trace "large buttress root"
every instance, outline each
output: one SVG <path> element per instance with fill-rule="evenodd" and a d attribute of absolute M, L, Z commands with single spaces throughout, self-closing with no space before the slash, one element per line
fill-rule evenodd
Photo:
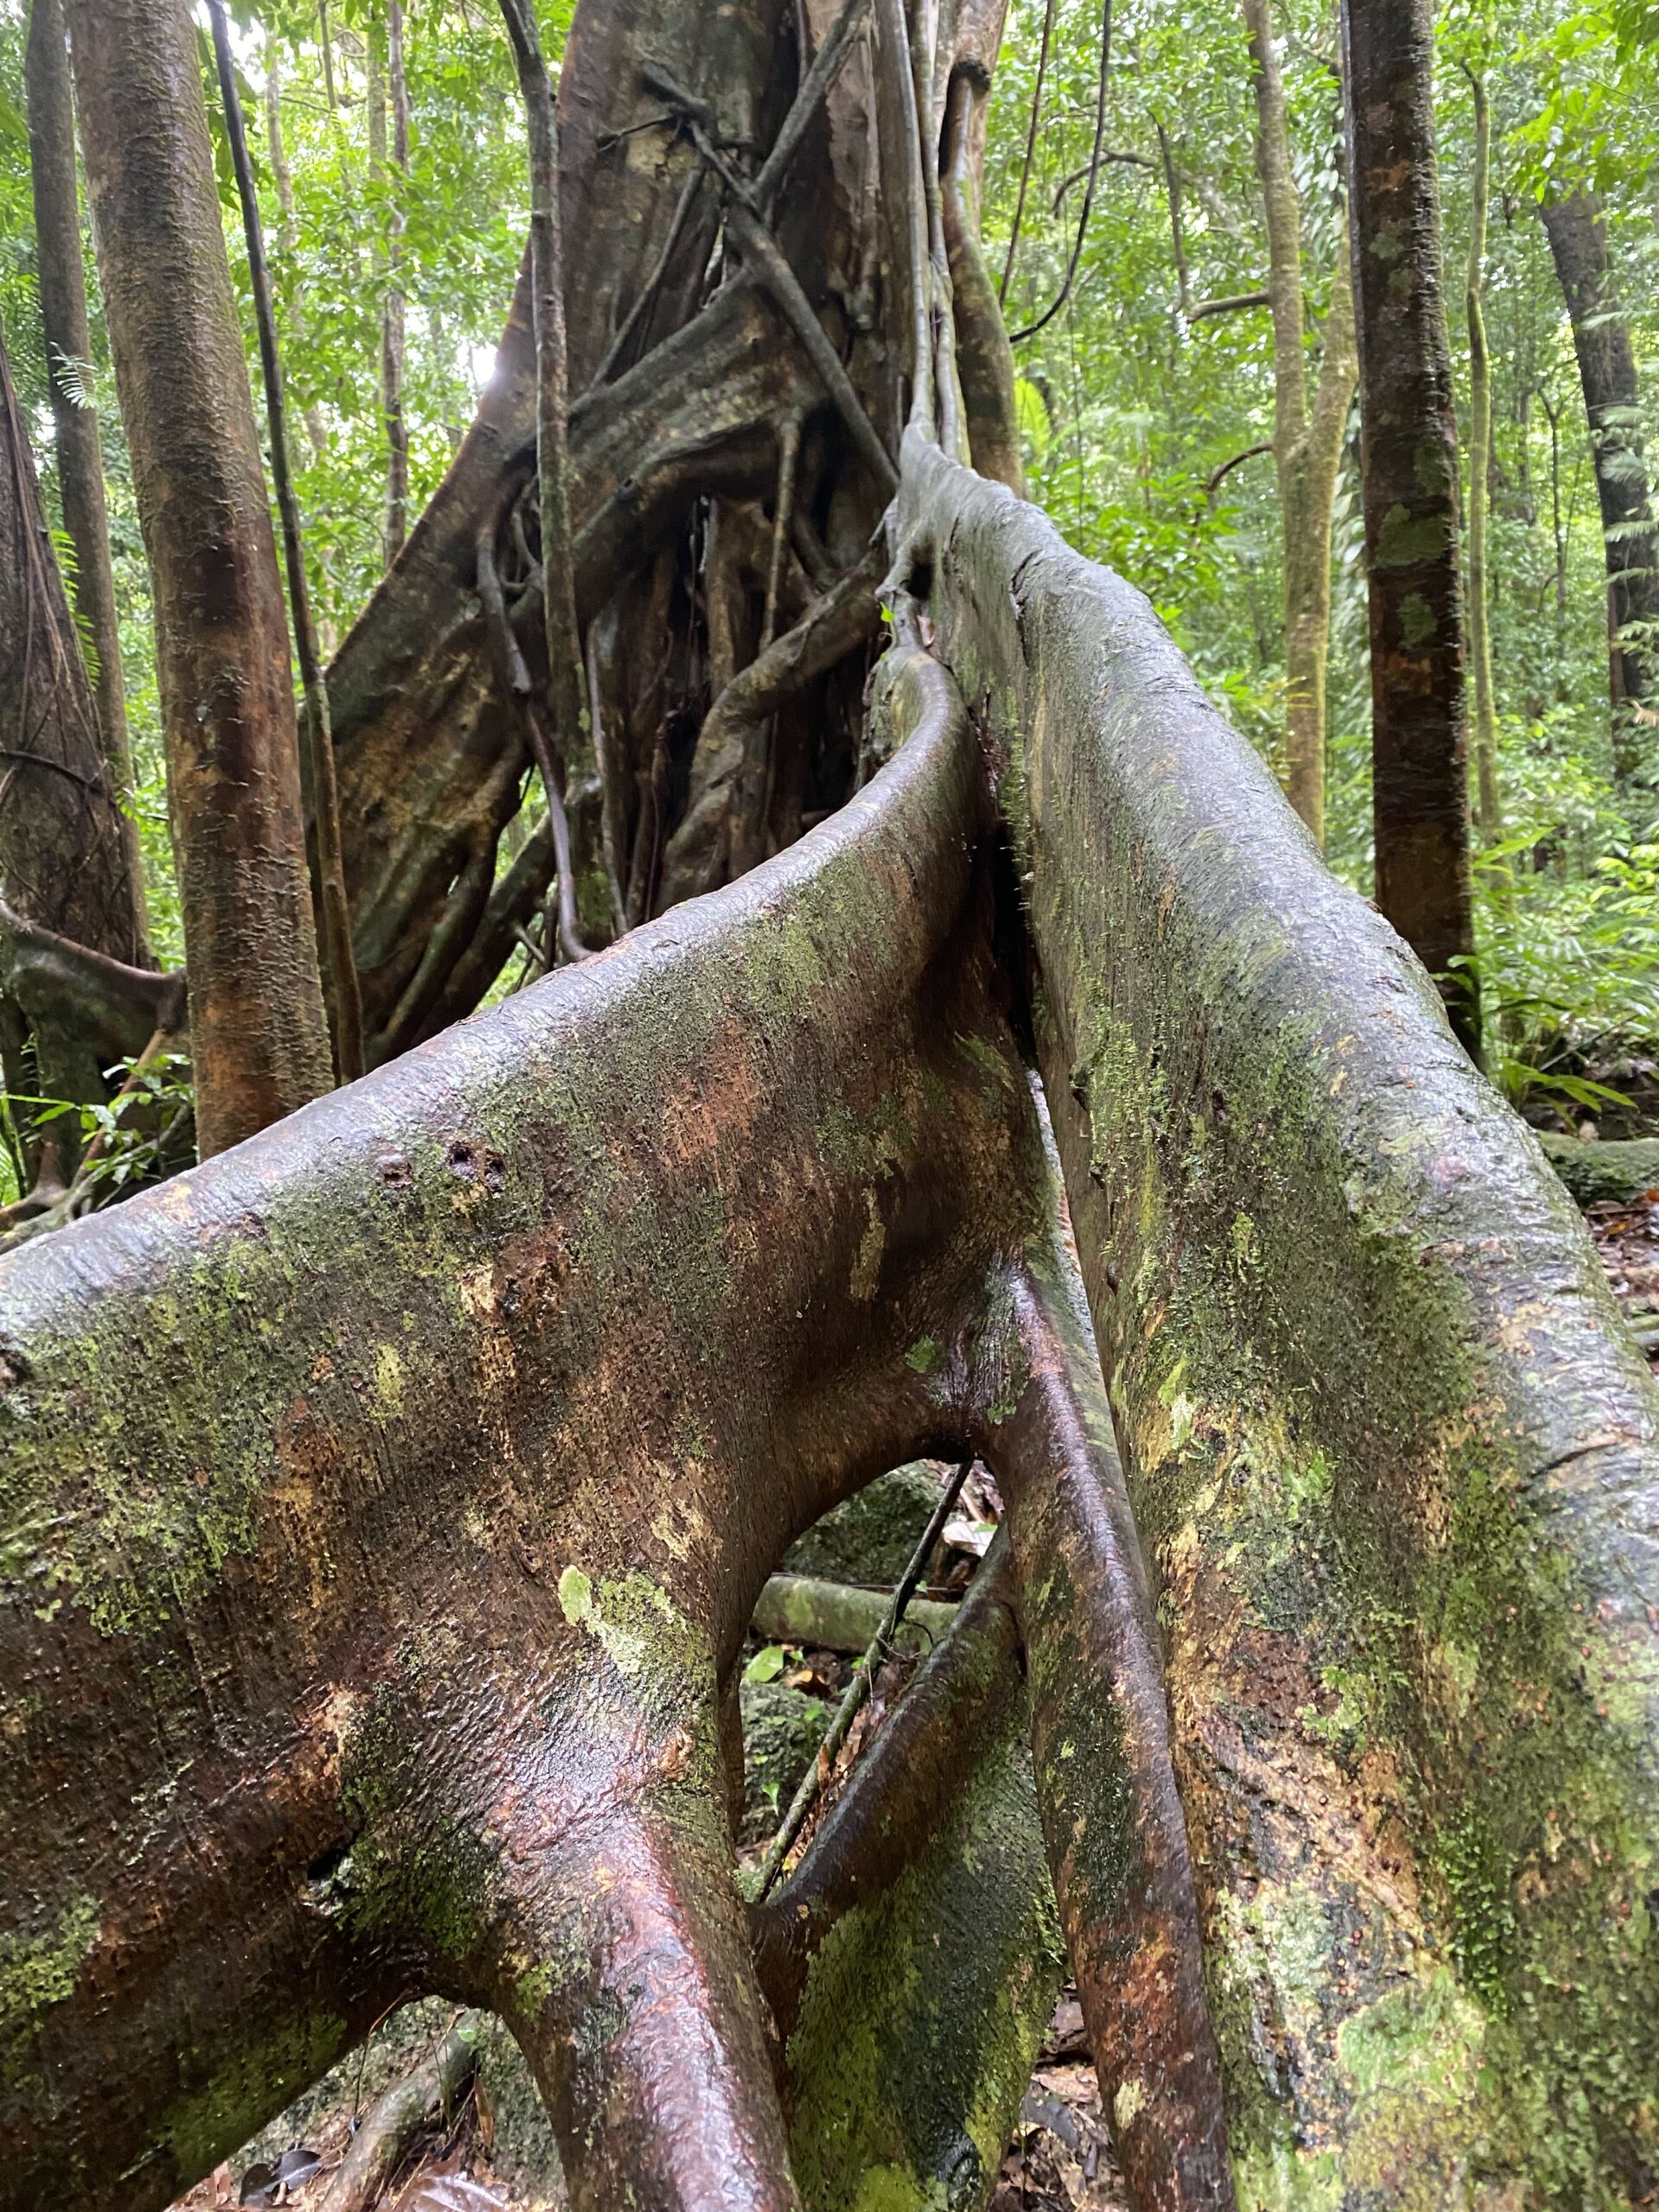
<path fill-rule="evenodd" d="M 963 1217 L 962 1192 L 1004 1187 L 1006 1084 L 986 1071 L 985 801 L 961 712 L 925 698 L 892 766 L 832 823 L 729 891 L 688 906 L 188 1175 L 8 1256 L 0 1271 L 0 2102 L 6 2212 L 64 2193 L 91 2211 L 150 2212 L 216 2164 L 402 1995 L 436 1985 L 510 2011 L 557 2099 L 556 2036 L 609 2018 L 603 1929 L 585 1965 L 557 1947 L 559 1887 L 538 1878 L 581 1840 L 558 1815 L 557 1725 L 606 1653 L 617 1669 L 680 1648 L 672 1726 L 642 1690 L 634 1735 L 615 1723 L 592 1815 L 662 1869 L 646 1954 L 702 1969 L 713 2004 L 739 1987 L 710 1718 L 762 1582 L 792 1537 L 860 1482 L 957 1424 L 929 1395 L 920 1347 L 946 1340 L 984 1275 L 984 1210 Z M 729 2137 L 773 2190 L 764 2044 L 735 2014 L 709 2046 L 728 2055 Z M 601 2076 L 658 2118 L 643 2043 L 619 2022 Z M 505 1685 L 524 1685 L 552 1748 L 538 1771 L 523 1727 L 496 1724 Z M 569 2108 L 648 2173 L 670 2151 L 602 2126 L 605 2088 Z M 671 1893 L 707 1919 L 677 1950 Z M 615 1994 L 631 1973 L 626 1929 L 615 1936 Z"/>
<path fill-rule="evenodd" d="M 721 2204 L 734 2212 L 795 2212 L 782 2122 L 743 1915 L 731 1881 L 709 1641 L 660 1588 L 639 1573 L 592 1581 L 576 1567 L 561 1574 L 555 1590 L 522 1592 L 505 1635 L 499 1627 L 464 1653 L 441 1630 L 420 1643 L 443 1685 L 383 1685 L 372 1739 L 378 1771 L 363 1774 L 346 1910 L 415 1941 L 427 1980 L 499 2012 L 526 2052 L 552 2118 L 574 2205 L 598 2212 L 633 2201 L 667 2212 Z"/>
<path fill-rule="evenodd" d="M 1659 1402 L 1582 1229 L 1534 1140 L 1457 1048 L 1424 975 L 1380 918 L 1330 877 L 1262 766 L 1204 696 L 1139 593 L 1069 551 L 1043 517 L 908 439 L 898 528 L 930 558 L 922 586 L 940 653 L 981 713 L 1025 881 L 1038 1049 L 1141 1545 L 1155 1586 L 1240 2201 L 1277 2209 L 1322 2190 L 1350 2202 L 1605 2201 L 1653 2187 L 1651 2085 L 1659 2075 L 1659 1958 L 1646 1934 L 1659 1832 Z"/>
<path fill-rule="evenodd" d="M 1172 1759 L 1164 1683 L 1149 1594 L 1070 1236 L 1058 1215 L 1058 1182 L 1046 1179 L 1046 1219 L 999 1294 L 980 1354 L 1001 1400 L 988 1416 L 982 1447 L 1008 1497 L 1018 1610 L 1029 1656 L 1032 1722 L 1040 1802 L 1061 1914 L 1120 2164 L 1139 2212 L 1233 2204 L 1218 2058 L 1208 2011 L 1192 1865 Z"/>

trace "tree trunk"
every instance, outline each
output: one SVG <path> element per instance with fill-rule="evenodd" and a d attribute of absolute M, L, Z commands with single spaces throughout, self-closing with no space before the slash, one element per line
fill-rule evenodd
<path fill-rule="evenodd" d="M 6 1088 L 20 1097 L 87 1103 L 108 1097 L 104 1070 L 125 1053 L 140 1051 L 155 1025 L 140 1014 L 135 1039 L 114 1039 L 96 1010 L 105 995 L 104 972 L 54 956 L 65 938 L 128 973 L 143 942 L 121 791 L 114 784 L 78 638 L 47 526 L 25 425 L 0 340 L 0 985 L 6 1002 L 0 1038 Z M 67 1188 L 79 1155 L 79 1124 L 72 1115 L 47 1123 L 29 1159 L 36 1198 L 47 1204 Z"/>
<path fill-rule="evenodd" d="M 264 99 L 267 149 L 286 239 L 288 227 L 295 222 L 296 208 L 291 168 L 287 157 L 282 119 L 281 48 L 275 33 L 268 33 L 265 43 L 265 73 Z M 327 447 L 327 423 L 321 408 L 312 402 L 301 410 L 309 448 L 308 461 L 313 465 L 321 460 Z M 291 334 L 297 337 L 304 327 L 303 295 L 296 278 L 288 287 Z M 331 624 L 323 626 L 327 651 L 334 651 Z"/>
<path fill-rule="evenodd" d="M 1638 762 L 1631 705 L 1647 702 L 1654 689 L 1653 670 L 1659 661 L 1659 550 L 1647 480 L 1636 365 L 1629 321 L 1618 307 L 1611 276 L 1605 222 L 1594 195 L 1582 188 L 1560 200 L 1547 200 L 1540 208 L 1571 322 L 1589 429 L 1609 578 L 1610 683 L 1614 715 L 1614 767 L 1620 782 L 1631 777 Z"/>
<path fill-rule="evenodd" d="M 1490 165 L 1491 120 L 1484 74 L 1470 71 L 1476 132 L 1471 194 L 1471 230 L 1465 300 L 1470 352 L 1470 439 L 1468 534 L 1469 594 L 1469 648 L 1474 681 L 1473 741 L 1477 768 L 1479 827 L 1484 842 L 1493 843 L 1503 834 L 1497 770 L 1497 741 L 1490 626 L 1487 545 L 1489 487 L 1492 449 L 1491 372 L 1484 307 Z"/>
<path fill-rule="evenodd" d="M 133 804 L 134 784 L 97 410 L 86 389 L 92 354 L 79 219 L 73 109 L 66 32 L 60 0 L 33 0 L 25 60 L 38 279 L 64 526 L 75 551 L 75 613 L 96 660 L 92 690 L 109 777 L 117 801 L 129 891 L 124 916 L 106 906 L 102 918 L 109 936 L 87 940 L 97 949 L 132 964 L 149 965 L 142 861 Z"/>
<path fill-rule="evenodd" d="M 1466 759 L 1465 664 L 1458 530 L 1459 483 L 1455 413 L 1442 291 L 1440 206 L 1433 131 L 1432 23 L 1427 0 L 1344 0 L 1348 169 L 1362 411 L 1363 504 L 1369 578 L 1373 711 L 1373 776 L 1376 895 L 1381 909 L 1437 981 L 1456 1032 L 1473 1053 L 1479 1049 L 1478 992 L 1474 970 Z"/>
<path fill-rule="evenodd" d="M 1346 237 L 1339 238 L 1331 289 L 1319 375 L 1310 409 L 1306 368 L 1300 207 L 1292 168 L 1286 99 L 1268 0 L 1243 0 L 1257 114 L 1256 160 L 1267 220 L 1269 267 L 1268 296 L 1274 332 L 1274 451 L 1281 510 L 1285 591 L 1285 652 L 1287 685 L 1287 790 L 1293 806 L 1320 843 L 1324 834 L 1326 673 L 1329 648 L 1331 537 L 1343 441 L 1357 372 Z M 1170 171 L 1172 218 L 1177 205 L 1173 168 Z"/>
<path fill-rule="evenodd" d="M 186 944 L 199 1146 L 204 1156 L 231 1146 L 329 1088 L 331 1073 L 303 839 L 289 648 L 269 506 L 221 226 L 194 30 L 181 0 L 67 0 L 76 86 L 105 308 L 154 590 L 172 824 Z"/>
<path fill-rule="evenodd" d="M 384 542 L 385 566 L 390 567 L 401 550 L 408 532 L 409 456 L 403 393 L 405 356 L 405 299 L 401 274 L 405 219 L 403 202 L 408 180 L 410 111 L 404 59 L 404 29 L 401 0 L 385 0 L 385 85 L 383 95 L 375 72 L 372 72 L 370 93 L 372 146 L 378 124 L 378 181 L 389 195 L 384 255 L 386 285 L 381 319 L 380 383 L 382 411 L 387 442 L 387 486 Z M 385 121 L 389 102 L 391 139 L 387 148 Z"/>

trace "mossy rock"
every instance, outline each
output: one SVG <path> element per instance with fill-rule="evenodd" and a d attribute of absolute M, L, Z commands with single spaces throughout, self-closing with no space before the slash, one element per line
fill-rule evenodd
<path fill-rule="evenodd" d="M 890 1586 L 899 1580 L 939 1500 L 943 1478 L 931 1463 L 909 1463 L 879 1478 L 824 1516 L 789 1549 L 783 1564 L 787 1572 L 829 1580 Z"/>
<path fill-rule="evenodd" d="M 820 1746 L 830 1714 L 824 1702 L 779 1681 L 753 1683 L 745 1681 L 741 1690 L 745 1752 L 745 1806 L 741 1840 L 748 1844 L 769 1838 Z"/>
<path fill-rule="evenodd" d="M 1625 1203 L 1646 1190 L 1659 1186 L 1659 1139 L 1591 1142 L 1540 1132 L 1540 1141 L 1558 1176 L 1580 1208 L 1605 1202 Z"/>

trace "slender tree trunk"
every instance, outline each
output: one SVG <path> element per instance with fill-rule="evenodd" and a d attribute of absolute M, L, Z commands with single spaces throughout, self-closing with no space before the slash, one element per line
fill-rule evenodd
<path fill-rule="evenodd" d="M 1357 372 L 1345 218 L 1339 229 L 1337 264 L 1332 269 L 1321 360 L 1310 417 L 1283 496 L 1288 797 L 1300 817 L 1322 844 L 1324 834 L 1332 520 L 1344 443 Z"/>
<path fill-rule="evenodd" d="M 1012 351 L 980 239 L 978 180 L 982 163 L 988 84 L 964 68 L 951 79 L 947 98 L 942 163 L 942 210 L 954 298 L 957 359 L 972 464 L 981 474 L 1004 482 L 1023 498 L 1025 485 L 1014 398 L 1015 375 Z"/>
<path fill-rule="evenodd" d="M 26 77 L 39 287 L 64 524 L 75 552 L 76 618 L 94 653 L 93 700 L 118 806 L 130 894 L 126 905 L 130 925 L 98 948 L 139 966 L 149 964 L 141 851 L 132 807 L 135 790 L 97 410 L 79 384 L 91 349 L 77 183 L 73 106 L 66 31 L 60 0 L 33 0 L 27 49 Z"/>
<path fill-rule="evenodd" d="M 223 0 L 209 0 L 222 106 L 240 202 L 265 391 L 271 481 L 282 524 L 296 654 L 302 679 L 316 861 L 315 890 L 328 992 L 336 1072 L 341 1084 L 355 1081 L 365 1072 L 360 995 L 355 969 L 342 858 L 332 731 L 317 634 L 312 616 L 299 505 L 293 485 L 285 397 L 273 300 L 255 182 Z"/>
<path fill-rule="evenodd" d="M 1471 959 L 1474 950 L 1466 770 L 1465 664 L 1459 543 L 1459 481 L 1455 411 L 1443 299 L 1439 194 L 1433 130 L 1432 19 L 1427 0 L 1344 0 L 1343 10 L 1349 186 L 1362 409 L 1363 501 L 1370 588 L 1376 898 L 1382 912 L 1437 980 L 1457 1032 L 1471 1052 L 1478 1051 L 1478 1002 Z"/>
<path fill-rule="evenodd" d="M 118 1037 L 99 1014 L 120 971 L 128 976 L 143 938 L 124 815 L 105 750 L 84 659 L 48 530 L 25 425 L 0 340 L 0 1051 L 7 1088 L 20 1096 L 88 1103 L 108 1096 L 104 1069 L 127 1052 L 140 1050 L 155 1026 L 149 1003 Z M 78 1122 L 72 1115 L 50 1121 L 25 1148 L 33 1200 L 47 1202 L 67 1188 L 80 1153 Z"/>
<path fill-rule="evenodd" d="M 280 48 L 275 35 L 268 33 L 265 43 L 265 75 L 264 101 L 268 157 L 276 188 L 278 206 L 284 228 L 284 243 L 292 248 L 291 228 L 296 219 L 296 204 L 291 169 L 287 154 L 282 121 L 282 90 Z M 312 466 L 321 460 L 327 447 L 327 427 L 321 408 L 313 401 L 302 410 Z M 305 329 L 303 293 L 296 276 L 291 279 L 288 289 L 290 331 L 296 339 Z M 327 626 L 321 624 L 328 651 L 334 647 Z"/>
<path fill-rule="evenodd" d="M 1317 840 L 1323 842 L 1332 524 L 1342 446 L 1357 371 L 1346 237 L 1340 238 L 1332 276 L 1319 374 L 1310 408 L 1306 364 L 1300 207 L 1292 168 L 1286 96 L 1273 34 L 1269 0 L 1243 0 L 1257 113 L 1256 157 L 1268 233 L 1268 295 L 1274 334 L 1274 452 L 1281 510 L 1283 549 L 1287 796 Z"/>
<path fill-rule="evenodd" d="M 1477 770 L 1479 828 L 1484 842 L 1496 842 L 1502 830 L 1497 770 L 1497 728 L 1491 640 L 1487 554 L 1489 486 L 1492 442 L 1491 371 L 1484 306 L 1491 146 L 1490 111 L 1484 74 L 1469 70 L 1475 114 L 1475 143 L 1468 269 L 1465 297 L 1470 351 L 1471 420 L 1468 523 L 1469 645 L 1474 690 L 1473 742 Z"/>
<path fill-rule="evenodd" d="M 404 62 L 402 0 L 387 0 L 387 68 L 391 128 L 391 150 L 393 193 L 387 228 L 388 286 L 384 309 L 382 353 L 383 397 L 388 445 L 388 479 L 385 538 L 386 562 L 389 566 L 401 550 L 408 531 L 409 461 L 408 434 L 404 402 L 406 301 L 402 276 L 405 216 L 404 202 L 410 161 L 410 110 Z"/>
<path fill-rule="evenodd" d="M 1550 489 L 1553 567 L 1553 597 L 1556 651 L 1558 670 L 1564 670 L 1567 637 L 1567 538 L 1561 491 L 1560 409 L 1541 386 L 1539 396 L 1549 424 L 1550 448 Z"/>
<path fill-rule="evenodd" d="M 1189 318 L 1193 303 L 1186 245 L 1180 179 L 1169 133 L 1161 118 L 1156 123 L 1171 232 L 1172 250 L 1177 275 L 1179 314 L 1183 321 Z"/>
<path fill-rule="evenodd" d="M 200 1150 L 223 1150 L 329 1088 L 332 1077 L 304 844 L 289 645 L 273 533 L 213 172 L 194 31 L 181 0 L 70 0 L 67 13 L 105 302 L 154 590 L 172 824 L 185 931 Z"/>
<path fill-rule="evenodd" d="M 1636 364 L 1629 321 L 1618 305 L 1611 275 L 1605 220 L 1594 195 L 1582 189 L 1560 200 L 1544 201 L 1540 210 L 1569 314 L 1589 429 L 1609 577 L 1610 688 L 1614 713 L 1614 766 L 1622 782 L 1637 765 L 1630 705 L 1649 700 L 1659 664 L 1659 633 L 1646 626 L 1659 624 L 1659 550 L 1647 478 Z M 1644 626 L 1637 638 L 1624 635 L 1631 625 Z"/>

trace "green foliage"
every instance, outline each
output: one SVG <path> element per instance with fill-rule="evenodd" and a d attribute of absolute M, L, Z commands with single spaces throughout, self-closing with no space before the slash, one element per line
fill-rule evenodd
<path fill-rule="evenodd" d="M 22 1117 L 32 1136 L 67 1116 L 79 1122 L 79 1152 L 85 1163 L 77 1177 L 89 1208 L 108 1203 L 129 1188 L 179 1167 L 178 1147 L 194 1112 L 188 1055 L 165 1052 L 143 1065 L 133 1058 L 105 1071 L 112 1093 L 110 1102 L 76 1103 L 10 1095 L 0 1100 L 0 1108 L 15 1132 Z"/>
<path fill-rule="evenodd" d="M 1594 1055 L 1659 1038 L 1648 906 L 1659 798 L 1614 788 L 1606 687 L 1605 560 L 1573 344 L 1535 200 L 1583 181 L 1600 194 L 1646 392 L 1658 372 L 1651 188 L 1659 157 L 1656 0 L 1450 0 L 1441 13 L 1439 116 L 1447 297 L 1460 406 L 1468 389 L 1462 296 L 1473 120 L 1463 64 L 1486 68 L 1495 130 L 1486 313 L 1496 379 L 1489 556 L 1506 834 L 1480 868 L 1481 978 L 1500 1015 L 1494 1068 L 1516 1099 L 1589 1109 Z M 1075 284 L 1063 311 L 1017 351 L 1016 408 L 1031 486 L 1076 543 L 1147 590 L 1217 700 L 1274 769 L 1283 769 L 1282 544 L 1272 457 L 1238 458 L 1272 435 L 1274 387 L 1271 321 L 1262 308 L 1194 317 L 1196 306 L 1258 289 L 1267 271 L 1251 87 L 1238 0 L 1198 0 L 1185 11 L 1121 0 L 1115 14 L 1105 165 Z M 327 646 L 337 645 L 379 577 L 385 454 L 377 373 L 391 218 L 402 217 L 412 513 L 431 494 L 474 411 L 514 283 L 528 212 L 522 119 L 508 48 L 493 7 L 447 0 L 405 10 L 411 155 L 407 179 L 371 160 L 367 92 L 384 34 L 378 0 L 334 0 L 327 57 L 311 0 L 235 0 L 233 34 L 275 282 L 314 591 Z M 182 960 L 143 546 L 93 278 L 92 359 L 73 377 L 101 418 L 154 942 L 165 964 Z M 1054 36 L 1007 310 L 1017 330 L 1054 301 L 1071 252 L 1093 126 L 1099 0 L 1056 0 Z M 1332 866 L 1363 891 L 1370 889 L 1370 677 L 1356 421 L 1351 423 L 1334 522 L 1326 845 Z M 1338 232 L 1340 107 L 1332 25 L 1322 0 L 1287 0 L 1276 11 L 1303 221 L 1308 366 L 1316 367 Z M 35 284 L 22 73 L 25 0 L 0 0 L 0 313 L 50 508 L 57 501 Z M 989 267 L 1001 275 L 1023 162 L 1045 0 L 1012 0 L 988 143 L 983 211 Z M 235 194 L 221 163 L 226 234 L 256 385 L 257 353 Z M 575 0 L 542 8 L 549 54 L 560 54 Z M 1177 270 L 1166 162 L 1179 183 L 1187 292 Z M 276 67 L 283 185 L 264 94 Z M 209 112 L 220 143 L 216 87 L 203 57 Z"/>
<path fill-rule="evenodd" d="M 1493 115 L 1494 169 L 1485 312 L 1493 361 L 1495 449 L 1490 482 L 1489 568 L 1506 834 L 1478 869 L 1479 968 L 1495 1024 L 1493 1072 L 1530 1110 L 1598 1110 L 1596 1063 L 1659 1042 L 1659 946 L 1653 939 L 1655 778 L 1614 789 L 1607 671 L 1605 561 L 1572 335 L 1535 200 L 1586 181 L 1600 193 L 1646 397 L 1659 375 L 1651 188 L 1659 148 L 1653 64 L 1659 19 L 1653 0 L 1451 0 L 1439 18 L 1438 111 L 1446 296 L 1459 404 L 1466 421 L 1468 373 L 1463 298 L 1474 128 L 1465 64 L 1485 69 Z M 1071 299 L 1040 334 L 1015 349 L 1030 485 L 1076 544 L 1146 589 L 1217 700 L 1277 772 L 1283 771 L 1282 544 L 1274 461 L 1266 454 L 1223 466 L 1273 435 L 1274 386 L 1271 318 L 1261 308 L 1195 319 L 1183 311 L 1165 168 L 1166 143 L 1179 186 L 1191 306 L 1258 290 L 1268 270 L 1252 92 L 1238 0 L 1203 0 L 1179 14 L 1133 0 L 1116 11 L 1106 166 Z M 1351 421 L 1333 524 L 1326 850 L 1333 868 L 1363 893 L 1371 891 L 1370 684 L 1357 414 Z M 1089 159 L 1098 10 L 1092 0 L 1058 0 L 1054 45 L 1007 309 L 1016 330 L 1055 297 L 1075 233 L 1079 173 Z M 1314 371 L 1338 232 L 1340 104 L 1331 12 L 1308 0 L 1275 7 L 1302 217 L 1309 373 Z M 986 158 L 985 219 L 989 262 L 1001 273 L 1025 152 L 1043 0 L 1012 0 Z M 1040 436 L 1033 435 L 1027 393 L 1041 399 Z"/>

